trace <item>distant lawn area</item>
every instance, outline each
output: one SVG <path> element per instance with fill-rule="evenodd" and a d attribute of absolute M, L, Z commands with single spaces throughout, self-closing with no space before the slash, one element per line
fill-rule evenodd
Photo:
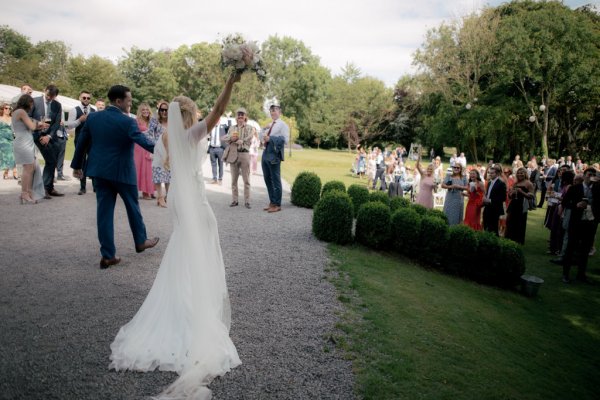
<path fill-rule="evenodd" d="M 357 379 L 356 392 L 366 399 L 597 399 L 600 377 L 600 252 L 589 259 L 588 275 L 596 284 L 563 284 L 560 280 L 561 268 L 548 262 L 550 257 L 545 254 L 548 232 L 542 225 L 545 209 L 529 212 L 525 251 L 528 273 L 545 279 L 537 298 L 526 298 L 517 292 L 507 291 L 448 276 L 423 267 L 393 253 L 378 253 L 360 246 L 329 246 L 333 272 L 339 273 L 339 278 L 331 278 L 347 311 L 340 318 L 338 343 L 352 360 Z M 337 178 L 347 184 L 361 181 L 351 176 L 350 167 L 355 155 L 346 152 L 315 150 L 298 150 L 283 163 L 283 175 L 290 184 L 300 171 L 309 170 L 317 173 L 324 182 Z M 600 240 L 597 236 L 596 248 L 600 249 Z"/>

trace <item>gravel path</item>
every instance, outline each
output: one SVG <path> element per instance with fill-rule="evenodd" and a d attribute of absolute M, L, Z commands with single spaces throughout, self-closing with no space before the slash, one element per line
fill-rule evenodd
<path fill-rule="evenodd" d="M 156 394 L 176 379 L 176 374 L 163 372 L 140 373 L 108 371 L 109 346 L 121 325 L 129 321 L 142 303 L 152 284 L 171 231 L 169 213 L 151 201 L 140 201 L 149 236 L 161 236 L 157 248 L 136 255 L 122 202 L 117 202 L 115 238 L 122 264 L 104 271 L 98 268 L 100 256 L 96 233 L 94 195 L 77 196 L 78 185 L 74 180 L 57 184 L 57 189 L 67 195 L 30 206 L 20 206 L 17 200 L 20 187 L 12 180 L 0 181 L 0 255 L 0 399 L 144 399 Z M 215 399 L 354 399 L 351 365 L 327 339 L 334 332 L 338 314 L 342 309 L 324 271 L 328 261 L 325 246 L 311 236 L 311 211 L 289 205 L 289 186 L 284 194 L 284 211 L 269 215 L 261 209 L 268 202 L 262 176 L 252 176 L 252 210 L 241 207 L 230 208 L 229 171 L 222 186 L 207 184 L 209 200 L 218 219 L 222 246 L 233 243 L 224 253 L 232 310 L 232 337 L 243 364 L 210 385 Z M 206 162 L 205 177 L 211 168 Z"/>

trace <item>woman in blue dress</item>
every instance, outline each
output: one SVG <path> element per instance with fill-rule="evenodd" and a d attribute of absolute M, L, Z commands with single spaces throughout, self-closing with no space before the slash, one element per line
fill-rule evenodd
<path fill-rule="evenodd" d="M 462 192 L 468 188 L 466 180 L 463 175 L 462 166 L 460 163 L 455 163 L 452 167 L 452 173 L 446 176 L 446 177 L 442 183 L 441 187 L 447 190 L 443 210 L 448 219 L 448 223 L 450 226 L 459 224 L 463 222 L 464 199 Z"/>

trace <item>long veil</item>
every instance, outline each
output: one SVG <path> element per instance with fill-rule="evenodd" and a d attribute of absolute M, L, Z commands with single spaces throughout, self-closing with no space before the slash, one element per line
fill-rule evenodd
<path fill-rule="evenodd" d="M 211 399 L 211 393 L 207 386 L 214 377 L 222 375 L 241 363 L 236 350 L 229 336 L 230 318 L 229 299 L 216 219 L 206 198 L 201 163 L 206 153 L 206 141 L 201 139 L 201 143 L 184 127 L 178 102 L 172 102 L 169 107 L 168 130 L 169 163 L 172 175 L 169 197 L 169 208 L 173 221 L 173 231 L 154 283 L 143 305 L 131 321 L 122 327 L 112 345 L 111 366 L 118 370 L 125 369 L 148 371 L 156 369 L 179 372 L 179 378 L 159 395 L 157 399 Z"/>

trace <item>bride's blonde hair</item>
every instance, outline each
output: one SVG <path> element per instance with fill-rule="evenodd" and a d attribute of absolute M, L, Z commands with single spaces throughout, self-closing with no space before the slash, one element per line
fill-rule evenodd
<path fill-rule="evenodd" d="M 178 96 L 173 99 L 174 102 L 178 102 L 180 107 L 183 124 L 186 130 L 193 126 L 196 122 L 196 118 L 197 108 L 196 104 L 189 98 L 185 96 Z"/>

